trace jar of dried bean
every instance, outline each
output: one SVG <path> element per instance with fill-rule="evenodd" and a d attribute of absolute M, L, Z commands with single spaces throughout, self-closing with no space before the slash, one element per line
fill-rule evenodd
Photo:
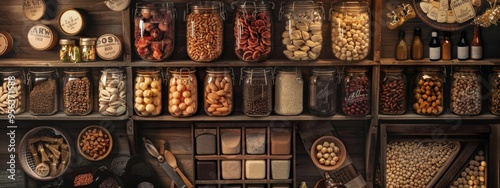
<path fill-rule="evenodd" d="M 336 58 L 349 61 L 356 60 L 364 60 L 369 53 L 370 49 L 370 10 L 368 4 L 363 1 L 343 1 L 332 5 L 330 10 L 331 32 L 332 50 Z"/>
<path fill-rule="evenodd" d="M 250 116 L 267 116 L 271 114 L 272 110 L 272 90 L 273 85 L 272 72 L 270 68 L 245 68 L 242 70 L 242 74 L 241 78 L 243 82 L 243 111 L 245 115 Z"/>
<path fill-rule="evenodd" d="M 274 110 L 276 114 L 283 115 L 299 115 L 303 110 L 303 82 L 302 73 L 300 69 L 296 68 L 281 68 L 276 71 L 275 84 L 275 101 Z"/>
<path fill-rule="evenodd" d="M 266 60 L 270 56 L 272 47 L 272 13 L 271 11 L 274 7 L 274 3 L 265 1 L 241 1 L 232 3 L 234 9 L 236 6 L 236 11 L 234 21 L 235 51 L 237 58 L 246 62 L 254 62 Z"/>
<path fill-rule="evenodd" d="M 51 69 L 40 68 L 38 69 L 33 69 L 28 72 L 29 101 L 29 110 L 32 115 L 52 115 L 58 111 L 58 95 L 57 97 L 58 89 L 58 74 L 56 69 Z"/>
<path fill-rule="evenodd" d="M 169 70 L 169 93 L 168 110 L 171 115 L 177 117 L 187 117 L 191 116 L 197 112 L 198 105 L 197 101 L 198 97 L 197 92 L 197 88 L 196 69 L 192 68 L 176 68 Z"/>
<path fill-rule="evenodd" d="M 25 79 L 24 70 L 19 68 L 13 69 L 15 68 L 8 68 L 0 70 L 0 84 L 1 82 L 0 91 L 0 114 L 15 114 L 13 115 L 19 114 L 25 111 L 26 103 L 26 96 L 25 91 L 26 83 Z"/>
<path fill-rule="evenodd" d="M 489 107 L 491 113 L 496 115 L 500 115 L 500 67 L 494 67 L 492 72 L 489 77 L 490 88 Z"/>
<path fill-rule="evenodd" d="M 407 108 L 406 107 L 407 98 L 406 93 L 407 85 L 406 81 L 406 77 L 403 72 L 404 72 L 404 68 L 396 67 L 386 67 L 382 68 L 380 84 L 380 102 L 379 100 L 381 114 L 399 115 L 405 113 Z"/>
<path fill-rule="evenodd" d="M 413 108 L 416 114 L 431 115 L 440 115 L 443 111 L 443 105 L 444 97 L 443 90 L 445 79 L 443 71 L 443 67 L 420 67 L 416 76 L 415 83 L 414 95 Z"/>
<path fill-rule="evenodd" d="M 341 85 L 342 91 L 342 99 L 341 97 L 342 105 L 342 111 L 345 115 L 354 116 L 364 116 L 370 114 L 371 86 L 371 82 L 367 74 L 369 68 L 363 67 L 350 67 L 346 68 L 346 74 Z"/>
<path fill-rule="evenodd" d="M 119 116 L 125 113 L 127 104 L 126 102 L 127 90 L 126 77 L 122 69 L 112 68 L 108 68 L 101 71 L 101 76 L 99 80 L 99 112 L 103 115 L 115 116 Z"/>
<path fill-rule="evenodd" d="M 193 61 L 202 62 L 210 62 L 220 57 L 223 47 L 223 22 L 225 19 L 224 3 L 217 1 L 200 1 L 193 3 L 188 3 L 185 15 L 187 15 L 187 28 L 186 32 L 187 40 L 187 52 L 189 56 Z"/>
<path fill-rule="evenodd" d="M 156 116 L 161 114 L 162 110 L 162 82 L 161 69 L 157 68 L 144 68 L 142 69 L 137 69 L 136 72 L 134 92 L 134 109 L 135 113 L 139 116 Z"/>
<path fill-rule="evenodd" d="M 88 74 L 88 69 L 74 68 L 76 69 L 65 69 L 63 79 L 63 104 L 64 112 L 68 115 L 88 115 L 92 110 L 93 103 L 92 98 L 92 83 L 91 78 Z"/>
<path fill-rule="evenodd" d="M 174 37 L 175 31 L 174 27 L 176 11 L 172 2 L 144 2 L 142 3 L 137 3 L 135 12 L 134 29 L 135 46 L 137 54 L 144 60 L 149 61 L 162 61 L 168 58 L 172 54 L 174 46 Z"/>
<path fill-rule="evenodd" d="M 204 82 L 204 109 L 207 115 L 212 116 L 226 116 L 232 113 L 233 109 L 233 79 L 231 74 L 232 70 L 225 68 L 218 69 L 210 68 L 206 70 L 206 74 Z"/>
<path fill-rule="evenodd" d="M 336 113 L 337 93 L 338 80 L 337 79 L 336 70 L 332 68 L 314 68 L 312 71 L 312 76 L 310 77 L 309 92 L 309 109 L 312 114 L 318 116 L 331 116 Z"/>
<path fill-rule="evenodd" d="M 81 60 L 84 62 L 96 61 L 96 50 L 95 46 L 96 42 L 96 38 L 81 38 L 80 41 L 81 56 Z"/>
<path fill-rule="evenodd" d="M 452 80 L 450 96 L 450 108 L 452 112 L 458 115 L 476 115 L 480 113 L 482 108 L 482 97 L 480 80 L 481 78 L 478 67 L 466 66 L 459 66 L 454 68 L 454 72 L 452 76 Z"/>
<path fill-rule="evenodd" d="M 280 12 L 279 20 L 283 20 L 284 24 L 284 31 L 282 34 L 282 42 L 284 50 L 283 52 L 286 57 L 291 60 L 316 60 L 320 55 L 323 43 L 322 32 L 322 23 L 324 19 L 324 10 L 322 2 L 304 1 L 293 1 L 291 2 L 282 2 Z"/>

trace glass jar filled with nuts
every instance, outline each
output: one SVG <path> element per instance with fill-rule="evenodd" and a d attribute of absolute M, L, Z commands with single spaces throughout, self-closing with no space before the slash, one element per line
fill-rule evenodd
<path fill-rule="evenodd" d="M 169 81 L 168 110 L 171 115 L 177 117 L 187 117 L 191 116 L 197 112 L 198 105 L 197 101 L 198 97 L 197 87 L 196 70 L 195 68 L 177 68 L 169 70 Z"/>
<path fill-rule="evenodd" d="M 280 68 L 276 70 L 275 83 L 275 101 L 274 110 L 276 114 L 283 115 L 299 115 L 303 110 L 303 81 L 301 69 L 295 68 Z"/>
<path fill-rule="evenodd" d="M 500 67 L 494 67 L 492 72 L 489 77 L 490 88 L 489 107 L 491 113 L 496 115 L 500 115 Z"/>
<path fill-rule="evenodd" d="M 139 116 L 156 116 L 161 114 L 162 110 L 162 84 L 161 69 L 157 68 L 144 68 L 142 69 L 137 69 L 136 72 L 134 92 L 134 109 L 135 113 Z"/>
<path fill-rule="evenodd" d="M 25 91 L 26 83 L 25 79 L 24 70 L 19 68 L 8 68 L 0 70 L 0 84 L 1 82 L 0 91 L 0 114 L 14 114 L 14 115 L 22 113 L 25 111 L 26 103 L 26 96 Z"/>
<path fill-rule="evenodd" d="M 64 112 L 68 115 L 87 115 L 92 112 L 93 101 L 92 89 L 92 83 L 87 69 L 76 68 L 74 69 L 64 69 L 63 86 L 63 104 Z"/>
<path fill-rule="evenodd" d="M 309 109 L 311 113 L 317 116 L 331 116 L 336 113 L 337 99 L 337 90 L 338 82 L 336 72 L 336 70 L 332 68 L 316 68 L 312 70 L 312 76 L 310 77 L 309 94 Z"/>
<path fill-rule="evenodd" d="M 232 113 L 233 109 L 233 79 L 231 74 L 232 70 L 225 68 L 218 69 L 212 68 L 206 69 L 206 73 L 204 84 L 204 109 L 207 115 L 212 116 L 226 116 Z"/>
<path fill-rule="evenodd" d="M 187 28 L 186 32 L 187 40 L 187 51 L 188 55 L 193 61 L 202 62 L 210 62 L 220 57 L 223 47 L 223 22 L 225 19 L 224 3 L 217 1 L 199 1 L 194 3 L 188 3 L 185 11 Z"/>
<path fill-rule="evenodd" d="M 120 116 L 126 112 L 126 98 L 127 94 L 126 90 L 127 86 L 126 81 L 126 77 L 122 69 L 112 68 L 107 68 L 101 71 L 101 76 L 99 80 L 99 110 L 100 114 L 104 115 L 115 116 Z M 143 90 L 143 92 L 141 96 L 145 95 Z"/>
<path fill-rule="evenodd" d="M 32 115 L 52 115 L 58 111 L 58 80 L 58 74 L 56 69 L 39 68 L 30 70 L 29 69 L 28 76 L 29 98 L 29 110 Z"/>
<path fill-rule="evenodd" d="M 322 2 L 304 1 L 292 1 L 290 2 L 282 2 L 280 12 L 279 21 L 283 20 L 284 26 L 284 31 L 282 34 L 282 42 L 284 49 L 283 53 L 289 60 L 316 60 L 320 55 L 323 43 L 322 32 L 322 23 L 324 19 L 324 10 Z"/>
<path fill-rule="evenodd" d="M 369 68 L 363 67 L 350 67 L 346 68 L 346 74 L 341 85 L 342 93 L 342 99 L 341 97 L 342 105 L 342 111 L 345 115 L 352 116 L 364 116 L 370 114 L 371 101 L 371 82 L 367 74 Z"/>
<path fill-rule="evenodd" d="M 418 72 L 416 76 L 416 83 L 414 91 L 414 95 L 413 108 L 416 114 L 429 115 L 440 115 L 443 111 L 444 105 L 444 96 L 443 89 L 445 81 L 445 77 L 443 73 L 444 67 L 419 67 Z"/>
<path fill-rule="evenodd" d="M 480 80 L 481 78 L 478 67 L 466 66 L 459 66 L 454 68 L 454 72 L 452 76 L 452 80 L 450 96 L 450 108 L 452 112 L 458 115 L 476 115 L 480 113 L 482 108 L 482 97 Z"/>
<path fill-rule="evenodd" d="M 398 115 L 405 113 L 407 108 L 407 101 L 406 90 L 407 88 L 406 77 L 404 73 L 404 68 L 396 67 L 382 67 L 380 86 L 380 102 L 379 100 L 381 114 Z"/>
<path fill-rule="evenodd" d="M 242 74 L 241 79 L 243 86 L 243 113 L 248 116 L 267 116 L 271 114 L 272 110 L 272 93 L 273 85 L 272 70 L 269 68 L 245 68 L 241 70 Z"/>

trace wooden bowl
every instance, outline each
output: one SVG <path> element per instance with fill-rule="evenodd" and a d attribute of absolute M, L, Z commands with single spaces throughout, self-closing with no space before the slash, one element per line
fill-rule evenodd
<path fill-rule="evenodd" d="M 320 169 L 326 171 L 332 171 L 337 169 L 341 166 L 342 166 L 345 160 L 346 156 L 347 153 L 344 145 L 341 140 L 336 137 L 332 136 L 324 136 L 319 138 L 315 141 L 311 147 L 310 154 L 312 160 L 315 165 Z M 317 150 L 317 145 L 320 144 L 324 143 L 325 141 L 329 143 L 333 142 L 335 146 L 339 147 L 339 153 L 337 153 L 337 157 L 339 158 L 335 165 L 328 165 L 320 164 L 319 160 L 316 156 L 318 152 L 322 152 Z"/>
<path fill-rule="evenodd" d="M 113 140 L 111 135 L 108 130 L 100 126 L 95 125 L 91 125 L 86 127 L 80 132 L 77 142 L 77 147 L 80 154 L 87 159 L 93 161 L 99 161 L 107 157 L 110 153 L 113 147 Z M 84 147 L 86 138 L 88 143 L 89 141 L 88 139 L 92 140 L 92 135 L 96 141 L 99 138 L 110 139 L 107 143 L 107 147 L 103 146 L 107 149 L 104 151 L 96 157 L 94 157 L 90 155 L 92 153 L 88 153 L 81 147 Z M 87 138 L 90 136 L 91 138 Z"/>

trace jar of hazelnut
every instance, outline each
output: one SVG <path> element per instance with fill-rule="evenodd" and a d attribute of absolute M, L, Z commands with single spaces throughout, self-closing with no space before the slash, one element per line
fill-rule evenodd
<path fill-rule="evenodd" d="M 175 68 L 173 69 L 169 69 L 169 81 L 168 110 L 171 115 L 177 117 L 187 117 L 191 116 L 197 112 L 198 105 L 197 98 L 198 100 L 197 89 L 196 69 L 192 68 Z"/>
<path fill-rule="evenodd" d="M 233 79 L 231 74 L 232 70 L 225 68 L 218 69 L 214 68 L 207 68 L 206 73 L 204 84 L 204 109 L 207 115 L 212 116 L 226 116 L 232 113 L 233 109 Z"/>
<path fill-rule="evenodd" d="M 332 68 L 316 68 L 312 70 L 312 76 L 310 77 L 309 92 L 309 109 L 311 113 L 317 116 L 331 116 L 336 113 L 337 101 L 337 87 L 339 82 L 337 78 L 336 70 Z"/>
<path fill-rule="evenodd" d="M 445 77 L 443 72 L 444 68 L 442 67 L 419 67 L 418 70 L 415 81 L 416 81 L 414 92 L 413 108 L 416 114 L 429 115 L 440 115 L 443 111 L 444 105 L 444 96 L 443 89 L 445 81 Z"/>
<path fill-rule="evenodd" d="M 402 114 L 406 112 L 407 102 L 406 90 L 407 88 L 406 77 L 403 72 L 404 72 L 404 68 L 396 67 L 385 67 L 381 69 L 380 92 L 380 102 L 379 100 L 381 114 L 397 115 Z"/>
<path fill-rule="evenodd" d="M 342 92 L 342 99 L 341 97 L 342 105 L 342 111 L 345 115 L 352 116 L 364 116 L 370 114 L 371 100 L 371 82 L 369 78 L 367 73 L 369 69 L 366 67 L 349 67 L 345 69 L 346 73 L 341 86 Z"/>
<path fill-rule="evenodd" d="M 450 108 L 452 112 L 458 115 L 476 115 L 480 113 L 482 108 L 482 101 L 481 86 L 480 82 L 481 76 L 478 67 L 468 66 L 459 66 L 454 68 L 454 72 L 452 76 L 451 90 L 450 95 Z"/>
<path fill-rule="evenodd" d="M 63 104 L 64 112 L 68 115 L 87 115 L 92 112 L 93 101 L 92 100 L 92 84 L 91 79 L 88 74 L 88 69 L 75 68 L 73 69 L 64 69 L 63 86 Z"/>
<path fill-rule="evenodd" d="M 1 70 L 0 71 L 0 103 L 5 105 L 0 106 L 0 114 L 12 114 L 16 115 L 24 112 L 26 105 L 26 84 L 24 70 L 20 68 L 6 68 Z"/>
<path fill-rule="evenodd" d="M 29 99 L 29 110 L 32 115 L 52 115 L 58 111 L 58 106 L 59 102 L 57 92 L 58 94 L 58 78 L 59 78 L 57 70 L 52 68 L 40 68 L 36 69 L 29 70 L 28 75 Z"/>
<path fill-rule="evenodd" d="M 500 115 L 500 67 L 494 67 L 492 72 L 489 77 L 490 88 L 489 107 L 491 113 L 496 115 Z"/>
<path fill-rule="evenodd" d="M 139 116 L 156 116 L 161 114 L 162 110 L 162 82 L 161 69 L 157 68 L 144 68 L 142 69 L 137 69 L 136 72 L 134 92 L 134 109 L 135 113 Z"/>

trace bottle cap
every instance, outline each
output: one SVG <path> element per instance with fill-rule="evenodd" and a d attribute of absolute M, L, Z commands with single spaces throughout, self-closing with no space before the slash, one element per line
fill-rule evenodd
<path fill-rule="evenodd" d="M 437 37 L 437 32 L 435 31 L 433 31 L 431 35 L 433 37 Z"/>

